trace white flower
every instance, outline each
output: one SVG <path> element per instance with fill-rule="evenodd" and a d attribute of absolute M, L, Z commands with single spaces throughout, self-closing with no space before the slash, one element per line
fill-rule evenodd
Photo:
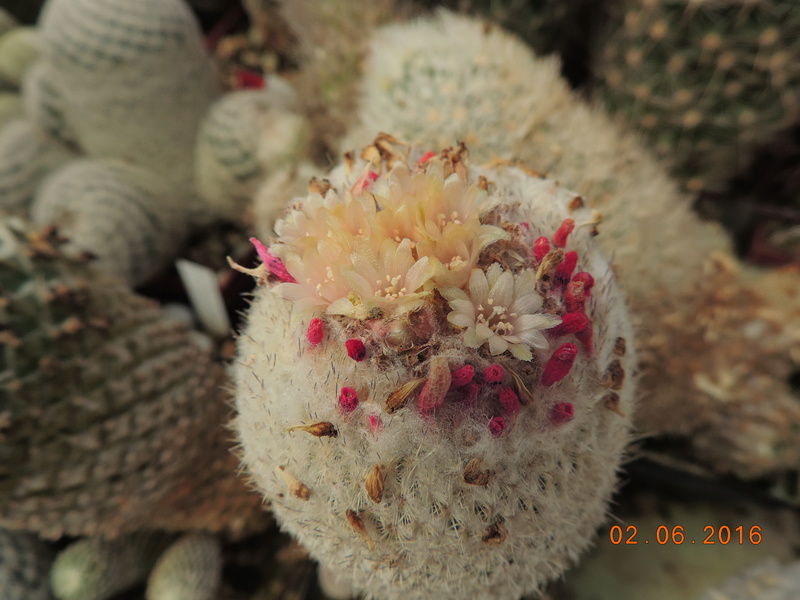
<path fill-rule="evenodd" d="M 448 315 L 448 321 L 454 325 L 466 328 L 463 341 L 468 347 L 477 348 L 488 342 L 491 355 L 498 355 L 508 350 L 519 360 L 532 360 L 531 348 L 545 350 L 549 346 L 548 341 L 540 331 L 560 324 L 561 320 L 557 315 L 536 313 L 542 308 L 543 298 L 535 289 L 535 272 L 527 270 L 515 276 L 509 271 L 504 271 L 498 263 L 492 263 L 485 274 L 481 269 L 473 269 L 470 276 L 468 293 L 456 287 L 446 287 L 439 290 L 453 310 Z"/>

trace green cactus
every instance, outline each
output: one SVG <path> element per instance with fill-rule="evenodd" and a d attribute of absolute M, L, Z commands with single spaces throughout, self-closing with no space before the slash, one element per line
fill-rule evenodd
<path fill-rule="evenodd" d="M 598 84 L 597 95 L 611 111 L 644 133 L 655 150 L 691 190 L 717 189 L 750 160 L 756 146 L 800 116 L 800 9 L 795 2 L 774 0 L 622 0 L 615 9 L 609 24 L 609 31 L 597 53 L 600 58 L 596 70 Z"/>
<path fill-rule="evenodd" d="M 176 542 L 161 556 L 149 577 L 146 595 L 147 600 L 215 600 L 220 586 L 222 572 L 222 556 L 218 540 L 211 536 L 192 534 L 184 537 Z"/>
<path fill-rule="evenodd" d="M 38 32 L 34 27 L 18 27 L 0 36 L 0 82 L 12 87 L 17 88 L 21 85 L 22 79 L 26 71 L 40 56 Z"/>
<path fill-rule="evenodd" d="M 69 546 L 57 556 L 50 573 L 50 581 L 53 592 L 58 600 L 104 600 L 139 583 L 143 582 L 161 554 L 169 544 L 170 539 L 162 534 L 145 532 L 122 537 L 111 541 L 100 538 L 91 538 L 78 541 Z"/>
<path fill-rule="evenodd" d="M 258 497 L 247 492 L 231 470 L 225 425 L 229 411 L 223 391 L 224 371 L 212 359 L 208 341 L 194 338 L 177 322 L 164 318 L 156 303 L 132 293 L 126 286 L 61 253 L 52 231 L 28 235 L 22 222 L 11 219 L 0 223 L 0 411 L 4 417 L 3 436 L 0 440 L 0 525 L 34 530 L 47 537 L 100 534 L 114 535 L 146 526 L 177 530 L 196 525 L 214 530 L 252 527 L 249 517 L 260 514 Z"/>
<path fill-rule="evenodd" d="M 39 540 L 31 534 L 24 532 L 11 531 L 0 528 L 0 597 L 4 600 L 51 600 L 50 588 L 47 584 L 47 575 L 52 559 L 50 550 Z"/>

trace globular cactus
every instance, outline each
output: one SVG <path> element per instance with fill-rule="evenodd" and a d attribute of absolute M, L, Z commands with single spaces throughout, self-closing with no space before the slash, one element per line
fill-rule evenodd
<path fill-rule="evenodd" d="M 147 527 L 177 530 L 195 527 L 237 533 L 262 526 L 259 496 L 248 492 L 230 469 L 229 432 L 223 427 L 228 417 L 223 368 L 213 360 L 209 341 L 187 332 L 182 325 L 164 317 L 156 303 L 132 293 L 124 283 L 87 266 L 83 257 L 65 255 L 52 228 L 35 234 L 17 219 L 0 222 L 0 405 L 4 416 L 3 435 L 0 439 L 0 524 L 5 527 L 32 530 L 52 539 L 64 535 L 114 535 Z"/>
<path fill-rule="evenodd" d="M 133 285 L 139 285 L 166 267 L 177 255 L 186 233 L 187 223 L 186 207 L 171 196 L 169 186 L 154 174 L 139 167 L 112 160 L 103 161 L 83 159 L 75 161 L 49 175 L 40 187 L 31 208 L 31 216 L 34 223 L 40 226 L 56 225 L 61 233 L 67 237 L 71 246 L 89 252 L 97 257 L 96 266 L 105 272 L 123 279 Z"/>
<path fill-rule="evenodd" d="M 118 158 L 152 170 L 174 186 L 178 192 L 190 195 L 193 183 L 192 156 L 198 123 L 219 93 L 219 85 L 204 47 L 199 27 L 188 5 L 180 0 L 144 0 L 133 3 L 123 0 L 49 0 L 39 20 L 44 57 L 53 66 L 51 83 L 64 98 L 64 116 L 81 149 L 89 156 L 100 158 Z"/>
<path fill-rule="evenodd" d="M 753 277 L 735 276 L 726 285 L 728 294 L 748 296 L 755 291 L 774 312 L 766 319 L 751 311 L 753 326 L 770 329 L 782 320 L 785 334 L 747 337 L 721 319 L 697 324 L 698 314 L 716 311 L 716 290 L 707 282 L 721 262 L 736 266 L 727 238 L 718 226 L 701 222 L 662 167 L 633 136 L 620 131 L 603 111 L 589 107 L 568 89 L 553 59 L 536 59 L 520 41 L 479 21 L 440 12 L 437 18 L 383 28 L 376 33 L 362 84 L 361 124 L 349 134 L 342 147 L 353 148 L 379 131 L 388 131 L 429 148 L 466 139 L 476 161 L 519 161 L 553 177 L 588 198 L 589 205 L 598 211 L 599 246 L 611 257 L 634 314 L 641 354 L 646 409 L 640 412 L 640 426 L 647 434 L 673 433 L 671 411 L 692 416 L 690 429 L 725 439 L 724 420 L 701 418 L 716 401 L 703 381 L 734 377 L 737 382 L 762 356 L 773 362 L 771 369 L 788 377 L 759 377 L 758 412 L 771 414 L 769 422 L 783 424 L 776 430 L 764 433 L 787 447 L 771 453 L 744 445 L 718 446 L 713 467 L 751 477 L 784 468 L 800 450 L 800 437 L 788 434 L 796 422 L 795 400 L 786 370 L 796 363 L 797 341 L 791 334 L 798 320 L 782 296 L 800 293 L 798 279 L 791 274 L 778 275 L 770 286 L 780 294 L 760 293 Z M 743 423 L 752 403 L 743 386 L 734 393 L 724 411 L 738 413 Z M 706 335 L 682 346 L 670 336 L 707 327 Z M 728 339 L 731 345 L 720 351 L 717 339 Z M 746 346 L 747 352 L 732 351 Z"/>
<path fill-rule="evenodd" d="M 268 175 L 305 154 L 309 126 L 306 119 L 292 111 L 297 100 L 293 90 L 279 78 L 270 78 L 265 90 L 243 90 L 227 94 L 214 105 L 204 119 L 198 134 L 195 158 L 196 191 L 205 202 L 204 208 L 213 216 L 240 220 L 258 187 Z"/>
<path fill-rule="evenodd" d="M 75 154 L 67 147 L 41 130 L 25 119 L 16 119 L 6 124 L 0 131 L 0 209 L 11 210 L 23 208 L 29 203 L 42 180 L 50 171 L 74 158 Z"/>
<path fill-rule="evenodd" d="M 14 16 L 4 8 L 0 6 L 0 36 L 18 26 L 18 23 Z"/>
<path fill-rule="evenodd" d="M 40 52 L 38 31 L 33 27 L 18 27 L 0 36 L 0 83 L 13 88 L 19 88 L 26 70 L 38 59 Z"/>
<path fill-rule="evenodd" d="M 356 160 L 351 154 L 325 179 L 312 181 L 308 197 L 294 200 L 286 217 L 276 223 L 277 240 L 269 248 L 256 244 L 264 264 L 252 272 L 261 282 L 239 343 L 236 377 L 237 428 L 244 463 L 280 521 L 323 565 L 340 573 L 368 598 L 517 598 L 556 576 L 589 545 L 595 527 L 604 520 L 628 434 L 633 409 L 635 352 L 626 308 L 609 267 L 593 243 L 593 218 L 578 196 L 518 167 L 471 168 L 464 147 L 408 156 L 399 141 L 383 135 Z"/>
<path fill-rule="evenodd" d="M 708 592 L 700 600 L 791 600 L 795 599 L 800 588 L 800 561 L 781 566 L 774 559 L 747 570 L 738 576 L 732 578 L 721 586 Z"/>
<path fill-rule="evenodd" d="M 47 576 L 52 560 L 51 551 L 31 533 L 11 531 L 0 528 L 0 596 L 5 600 L 51 600 L 50 590 L 47 581 Z"/>
<path fill-rule="evenodd" d="M 23 104 L 19 94 L 12 92 L 0 92 L 0 130 L 8 123 L 18 119 L 24 116 Z"/>
<path fill-rule="evenodd" d="M 57 556 L 50 573 L 50 584 L 54 594 L 58 600 L 106 600 L 116 594 L 144 581 L 162 553 L 169 546 L 170 538 L 160 533 L 141 532 L 114 540 L 107 540 L 96 537 L 80 540 L 70 545 Z"/>
<path fill-rule="evenodd" d="M 219 591 L 222 573 L 222 555 L 218 540 L 211 536 L 194 534 L 183 537 L 167 549 L 159 559 L 149 577 L 146 594 L 147 600 L 216 600 Z"/>
<path fill-rule="evenodd" d="M 595 67 L 598 84 L 597 95 L 614 114 L 645 134 L 655 151 L 692 190 L 723 188 L 728 179 L 748 163 L 756 147 L 800 116 L 800 13 L 794 3 L 774 0 L 623 0 L 615 5 L 605 38 L 596 51 L 600 61 Z"/>
<path fill-rule="evenodd" d="M 65 109 L 65 99 L 61 94 L 55 80 L 54 72 L 56 68 L 46 60 L 39 60 L 26 71 L 21 84 L 21 93 L 23 100 L 25 115 L 35 126 L 65 144 L 76 145 L 76 134 L 71 130 L 64 113 Z"/>

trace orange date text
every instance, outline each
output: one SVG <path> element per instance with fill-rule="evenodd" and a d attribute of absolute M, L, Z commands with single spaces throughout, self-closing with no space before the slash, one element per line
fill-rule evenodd
<path fill-rule="evenodd" d="M 671 526 L 661 525 L 653 531 L 639 531 L 638 527 L 634 525 L 623 526 L 615 525 L 610 528 L 609 539 L 613 545 L 633 545 L 654 543 L 659 545 L 674 544 L 727 545 L 732 544 L 745 545 L 757 545 L 761 543 L 762 537 L 761 527 L 757 525 L 731 527 L 727 525 L 712 526 L 708 525 L 704 527 L 702 533 L 697 533 L 695 538 L 680 525 Z"/>

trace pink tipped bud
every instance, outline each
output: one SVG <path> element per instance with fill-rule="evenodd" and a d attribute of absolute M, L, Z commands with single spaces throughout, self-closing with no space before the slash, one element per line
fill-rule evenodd
<path fill-rule="evenodd" d="M 383 423 L 381 417 L 376 414 L 371 414 L 368 418 L 370 429 L 372 433 L 376 434 L 380 433 L 383 427 Z"/>
<path fill-rule="evenodd" d="M 559 425 L 571 421 L 574 417 L 574 412 L 575 412 L 573 404 L 569 402 L 564 402 L 557 404 L 551 409 L 550 418 L 551 425 Z"/>
<path fill-rule="evenodd" d="M 473 381 L 475 370 L 472 365 L 465 365 L 452 373 L 452 380 L 451 385 L 454 387 L 461 387 Z"/>
<path fill-rule="evenodd" d="M 436 152 L 432 151 L 427 151 L 422 157 L 418 159 L 416 164 L 418 165 L 422 165 L 430 160 L 436 156 Z"/>
<path fill-rule="evenodd" d="M 324 335 L 324 322 L 319 318 L 312 318 L 309 324 L 306 336 L 309 344 L 313 346 L 317 346 L 322 342 Z"/>
<path fill-rule="evenodd" d="M 541 261 L 550 251 L 550 241 L 545 237 L 543 236 L 534 241 L 533 248 L 533 253 L 534 257 L 537 261 Z"/>
<path fill-rule="evenodd" d="M 569 281 L 577 264 L 578 256 L 577 252 L 573 251 L 569 251 L 564 254 L 564 260 L 557 266 L 555 273 L 555 278 L 563 282 Z"/>
<path fill-rule="evenodd" d="M 485 382 L 491 384 L 500 383 L 504 381 L 505 377 L 505 373 L 503 369 L 500 365 L 494 364 L 484 368 L 482 372 L 483 378 Z"/>
<path fill-rule="evenodd" d="M 564 220 L 553 236 L 553 241 L 556 246 L 562 248 L 566 246 L 569 234 L 574 230 L 575 226 L 574 220 L 569 218 Z"/>
<path fill-rule="evenodd" d="M 360 339 L 352 338 L 345 342 L 346 349 L 349 357 L 356 361 L 362 361 L 366 356 L 366 349 L 364 343 Z"/>
<path fill-rule="evenodd" d="M 270 273 L 285 282 L 292 283 L 296 283 L 295 279 L 287 270 L 283 262 L 278 258 L 271 254 L 264 244 L 254 237 L 251 237 L 249 241 L 255 246 L 258 255 Z"/>
<path fill-rule="evenodd" d="M 573 282 L 584 282 L 584 292 L 587 297 L 591 295 L 591 291 L 595 283 L 595 281 L 592 275 L 586 272 L 578 272 L 573 278 Z"/>
<path fill-rule="evenodd" d="M 369 171 L 361 176 L 353 185 L 350 192 L 355 196 L 358 196 L 364 192 L 374 181 L 378 179 L 379 175 L 377 172 Z"/>
<path fill-rule="evenodd" d="M 525 221 L 527 222 L 520 222 L 519 225 L 526 231 L 530 231 L 530 226 L 529 222 Z"/>
<path fill-rule="evenodd" d="M 460 401 L 469 406 L 474 405 L 480 392 L 480 385 L 473 381 L 462 388 L 461 392 Z"/>
<path fill-rule="evenodd" d="M 548 387 L 563 379 L 569 372 L 574 362 L 577 352 L 577 347 L 571 343 L 563 343 L 553 354 L 546 364 L 543 372 L 541 381 L 542 385 Z"/>
<path fill-rule="evenodd" d="M 593 350 L 593 330 L 590 324 L 589 326 L 575 333 L 576 338 L 580 341 L 583 346 L 586 353 L 590 355 Z"/>
<path fill-rule="evenodd" d="M 506 414 L 513 415 L 517 414 L 521 409 L 521 404 L 518 396 L 509 386 L 504 386 L 500 389 L 499 396 L 500 403 Z"/>
<path fill-rule="evenodd" d="M 490 432 L 493 437 L 500 437 L 507 426 L 506 420 L 502 417 L 494 417 L 490 420 L 488 428 Z"/>
<path fill-rule="evenodd" d="M 561 317 L 562 321 L 560 324 L 547 330 L 549 335 L 554 338 L 560 337 L 565 335 L 574 334 L 591 326 L 590 320 L 583 312 L 575 312 L 571 313 L 566 313 Z"/>
<path fill-rule="evenodd" d="M 346 413 L 349 413 L 355 410 L 358 406 L 359 402 L 356 391 L 352 388 L 348 387 L 343 387 L 340 392 L 339 403 L 341 410 Z"/>
<path fill-rule="evenodd" d="M 567 286 L 564 298 L 565 307 L 569 313 L 581 313 L 585 312 L 585 301 L 586 299 L 585 286 L 584 282 L 572 280 Z"/>
<path fill-rule="evenodd" d="M 429 368 L 428 377 L 418 397 L 418 409 L 423 414 L 431 414 L 443 404 L 446 395 L 451 385 L 451 374 L 448 364 L 447 359 L 441 356 L 437 356 L 431 359 Z"/>

